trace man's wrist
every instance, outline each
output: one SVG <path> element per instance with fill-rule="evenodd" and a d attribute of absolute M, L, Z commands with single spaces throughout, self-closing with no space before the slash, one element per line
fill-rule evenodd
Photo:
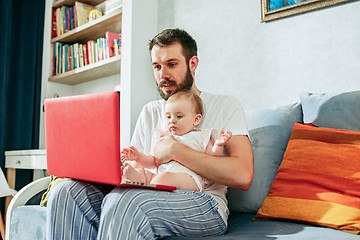
<path fill-rule="evenodd" d="M 176 141 L 172 142 L 172 143 L 170 147 L 170 154 L 169 158 L 172 160 L 178 161 L 179 163 L 179 157 L 181 154 L 185 149 L 182 147 L 184 146 L 181 142 Z"/>

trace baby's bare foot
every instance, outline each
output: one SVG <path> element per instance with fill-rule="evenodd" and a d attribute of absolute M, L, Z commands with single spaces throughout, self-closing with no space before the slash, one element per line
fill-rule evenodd
<path fill-rule="evenodd" d="M 143 168 L 134 168 L 131 164 L 127 163 L 125 163 L 123 167 L 122 174 L 123 172 L 123 178 L 129 181 L 132 181 L 145 183 L 146 181 L 145 172 Z"/>

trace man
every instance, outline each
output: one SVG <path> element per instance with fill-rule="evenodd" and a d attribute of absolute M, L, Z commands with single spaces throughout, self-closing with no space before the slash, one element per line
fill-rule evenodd
<path fill-rule="evenodd" d="M 149 46 L 154 74 L 162 100 L 154 101 L 146 105 L 140 115 L 133 136 L 132 145 L 145 154 L 154 153 L 158 165 L 175 160 L 214 183 L 204 190 L 204 193 L 191 191 L 179 190 L 172 192 L 137 189 L 119 188 L 110 189 L 105 186 L 97 186 L 79 181 L 64 181 L 51 192 L 48 205 L 49 209 L 47 225 L 49 239 L 152 239 L 175 235 L 200 236 L 218 235 L 226 232 L 228 212 L 225 195 L 228 186 L 248 190 L 253 178 L 253 155 L 243 111 L 236 99 L 232 97 L 212 95 L 201 91 L 196 87 L 194 80 L 194 74 L 198 65 L 197 48 L 195 40 L 185 31 L 177 29 L 168 29 L 154 37 Z M 194 150 L 180 143 L 170 136 L 158 143 L 152 142 L 152 132 L 154 128 L 164 128 L 164 102 L 173 94 L 182 89 L 189 89 L 202 98 L 204 105 L 204 116 L 199 128 L 213 127 L 219 130 L 230 130 L 234 135 L 226 144 L 225 156 L 221 157 L 211 156 Z"/>

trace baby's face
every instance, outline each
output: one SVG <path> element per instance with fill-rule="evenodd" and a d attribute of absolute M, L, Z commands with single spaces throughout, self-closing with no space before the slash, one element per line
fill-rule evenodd
<path fill-rule="evenodd" d="M 180 99 L 173 102 L 167 102 L 165 105 L 166 122 L 168 130 L 171 134 L 176 135 L 182 135 L 187 133 L 193 130 L 194 128 L 199 122 L 201 118 L 201 115 L 196 113 L 193 104 L 190 100 L 186 99 Z"/>

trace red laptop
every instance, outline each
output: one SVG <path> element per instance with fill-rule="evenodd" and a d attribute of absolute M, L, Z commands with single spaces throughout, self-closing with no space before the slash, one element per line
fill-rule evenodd
<path fill-rule="evenodd" d="M 145 185 L 141 183 L 122 183 L 121 169 L 120 140 L 120 96 L 119 92 L 107 92 L 105 93 L 87 94 L 83 95 L 55 98 L 45 100 L 44 106 L 45 116 L 45 126 L 47 157 L 47 171 L 51 175 L 113 185 L 132 186 L 138 186 L 148 188 L 155 188 L 165 190 L 174 190 L 174 187 L 159 185 Z"/>

